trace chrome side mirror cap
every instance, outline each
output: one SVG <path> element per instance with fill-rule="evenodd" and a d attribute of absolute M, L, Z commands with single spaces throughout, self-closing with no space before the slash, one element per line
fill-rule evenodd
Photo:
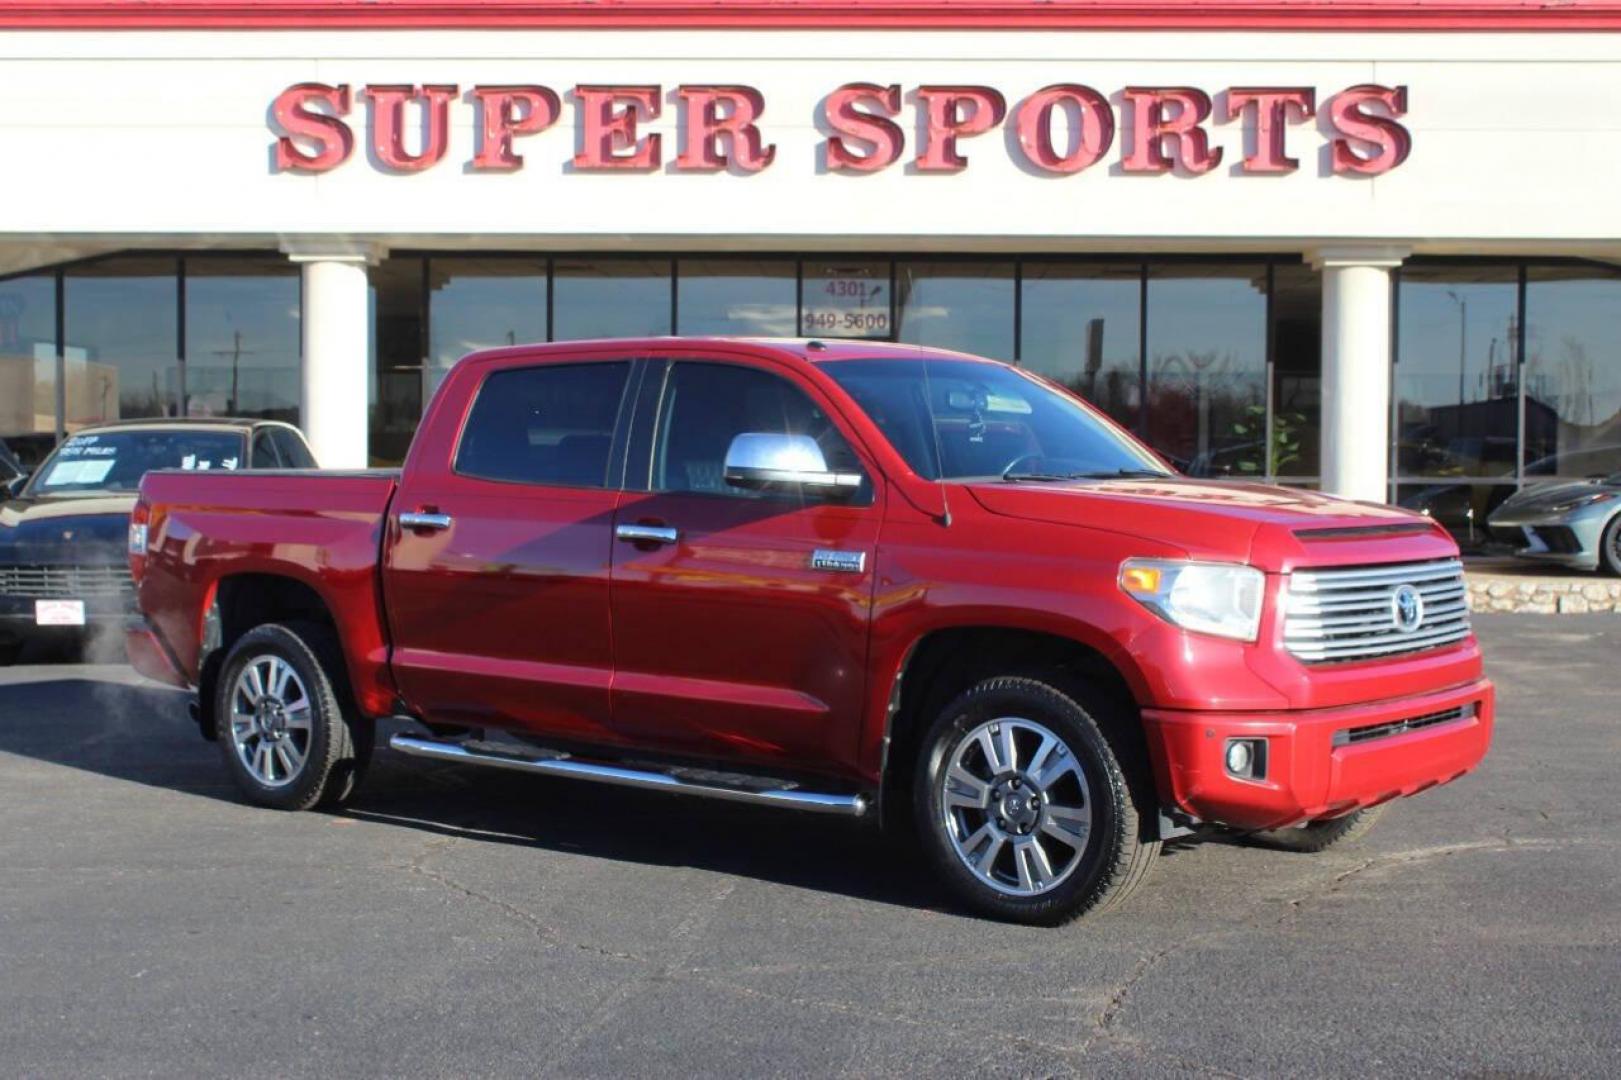
<path fill-rule="evenodd" d="M 753 490 L 798 487 L 830 495 L 850 494 L 860 487 L 864 478 L 858 473 L 841 473 L 830 471 L 820 447 L 813 437 L 805 435 L 769 433 L 743 433 L 734 437 L 725 456 L 723 475 L 726 482 L 734 486 Z"/>

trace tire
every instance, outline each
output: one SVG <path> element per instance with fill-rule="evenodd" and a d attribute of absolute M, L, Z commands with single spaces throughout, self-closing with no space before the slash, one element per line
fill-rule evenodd
<path fill-rule="evenodd" d="M 289 811 L 338 805 L 351 795 L 363 777 L 371 750 L 371 726 L 353 705 L 336 636 L 328 627 L 314 623 L 263 624 L 241 636 L 228 653 L 215 688 L 216 737 L 228 772 L 246 799 L 257 805 Z M 265 693 L 259 695 L 263 710 L 254 706 L 255 677 Z"/>
<path fill-rule="evenodd" d="M 6 642 L 0 644 L 0 667 L 8 667 L 14 665 L 20 657 L 23 649 L 22 642 Z"/>
<path fill-rule="evenodd" d="M 1602 532 L 1599 547 L 1599 565 L 1602 570 L 1613 576 L 1621 576 L 1621 514 L 1616 514 Z"/>
<path fill-rule="evenodd" d="M 1316 853 L 1338 844 L 1357 840 L 1368 832 L 1383 814 L 1388 803 L 1357 811 L 1338 818 L 1310 823 L 1299 827 L 1262 831 L 1250 834 L 1245 838 L 1256 845 L 1274 849 L 1302 853 Z"/>
<path fill-rule="evenodd" d="M 924 737 L 912 792 L 918 837 L 933 869 L 958 899 L 978 913 L 1006 921 L 1053 926 L 1120 903 L 1141 883 L 1159 853 L 1143 761 L 1129 747 L 1129 711 L 1109 706 L 1101 695 L 1086 694 L 1093 713 L 1054 685 L 1035 677 L 996 677 L 973 686 L 941 710 Z M 1005 739 L 1012 739 L 1013 759 L 1010 765 Z"/>

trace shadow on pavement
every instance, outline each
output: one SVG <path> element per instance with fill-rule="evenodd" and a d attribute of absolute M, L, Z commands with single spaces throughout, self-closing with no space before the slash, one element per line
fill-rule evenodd
<path fill-rule="evenodd" d="M 938 907 L 942 895 L 906 842 L 886 839 L 875 829 L 847 821 L 571 781 L 528 778 L 486 769 L 422 762 L 381 748 L 363 788 L 337 815 L 480 843 L 528 847 L 652 865 L 693 867 L 901 906 Z M 59 679 L 49 675 L 0 687 L 0 751 L 104 776 L 243 805 L 220 762 L 218 745 L 202 740 L 185 711 L 186 694 L 166 688 L 95 679 L 64 671 Z"/>

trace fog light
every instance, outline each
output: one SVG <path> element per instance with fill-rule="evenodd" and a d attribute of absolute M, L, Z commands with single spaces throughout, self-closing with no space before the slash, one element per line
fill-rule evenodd
<path fill-rule="evenodd" d="M 1225 752 L 1225 766 L 1228 773 L 1235 777 L 1245 779 L 1260 779 L 1266 776 L 1266 739 L 1232 739 L 1227 742 Z"/>

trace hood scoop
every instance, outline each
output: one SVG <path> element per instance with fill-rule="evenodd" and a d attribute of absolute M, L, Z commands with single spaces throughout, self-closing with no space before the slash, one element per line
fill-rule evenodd
<path fill-rule="evenodd" d="M 1433 526 L 1428 522 L 1392 522 L 1384 524 L 1293 529 L 1293 535 L 1306 542 L 1352 539 L 1364 539 L 1386 536 L 1417 535 L 1432 532 Z"/>

